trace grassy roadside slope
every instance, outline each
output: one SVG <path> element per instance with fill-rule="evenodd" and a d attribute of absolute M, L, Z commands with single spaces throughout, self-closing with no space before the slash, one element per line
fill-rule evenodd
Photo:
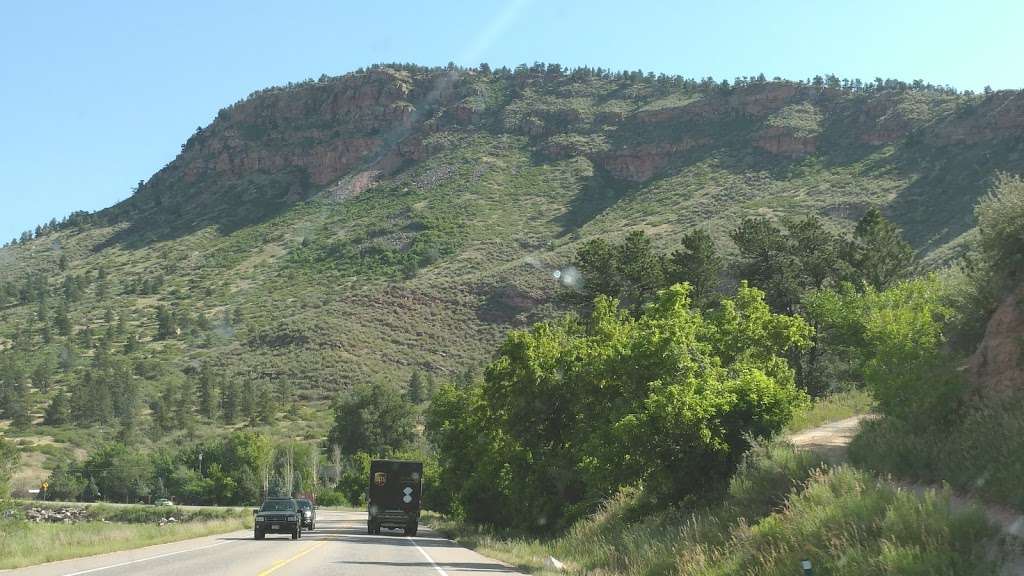
<path fill-rule="evenodd" d="M 88 521 L 72 524 L 38 523 L 25 521 L 17 516 L 0 520 L 0 570 L 142 547 L 239 530 L 252 526 L 251 514 L 244 510 L 217 510 L 215 514 L 184 510 L 186 521 L 160 526 L 152 520 L 159 515 L 176 514 L 181 517 L 181 509 L 172 508 L 164 509 L 136 506 L 99 505 L 90 509 Z"/>
<path fill-rule="evenodd" d="M 979 509 L 951 507 L 949 492 L 930 490 L 917 494 L 849 466 L 826 467 L 817 456 L 780 441 L 754 450 L 732 482 L 722 502 L 668 510 L 653 508 L 645 501 L 641 491 L 627 491 L 608 501 L 601 511 L 556 538 L 543 539 L 493 530 L 431 515 L 427 520 L 433 527 L 459 540 L 462 544 L 536 574 L 556 574 L 543 563 L 551 555 L 566 563 L 573 574 L 599 574 L 700 576 L 740 574 L 772 576 L 799 573 L 801 559 L 811 559 L 818 575 L 917 574 L 979 575 L 995 574 L 1002 554 L 995 531 Z"/>

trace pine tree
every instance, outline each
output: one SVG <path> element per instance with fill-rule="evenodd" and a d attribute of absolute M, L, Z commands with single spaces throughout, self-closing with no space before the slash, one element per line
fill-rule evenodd
<path fill-rule="evenodd" d="M 425 400 L 423 379 L 419 370 L 414 370 L 411 375 L 410 379 L 407 386 L 407 397 L 408 401 L 414 404 L 419 404 Z"/>
<path fill-rule="evenodd" d="M 51 425 L 60 425 L 67 424 L 70 420 L 70 409 L 68 396 L 63 389 L 59 389 L 45 410 L 44 419 L 44 424 Z"/>
<path fill-rule="evenodd" d="M 877 208 L 872 208 L 861 219 L 856 226 L 853 239 L 847 246 L 846 257 L 852 271 L 850 280 L 871 286 L 878 290 L 883 290 L 908 275 L 914 262 L 914 250 L 902 237 L 898 228 L 893 224 L 885 219 Z"/>
<path fill-rule="evenodd" d="M 157 334 L 156 338 L 159 340 L 164 340 L 175 337 L 178 332 L 178 327 L 175 315 L 171 311 L 166 305 L 160 305 L 157 310 L 156 314 L 157 326 Z"/>
<path fill-rule="evenodd" d="M 664 268 L 662 260 L 654 251 L 651 239 L 641 231 L 634 231 L 628 234 L 622 245 L 617 247 L 617 268 L 623 283 L 623 290 L 621 297 L 624 304 L 631 307 L 636 311 L 645 303 L 653 297 L 657 290 L 664 286 Z"/>
<path fill-rule="evenodd" d="M 108 275 L 105 267 L 101 266 L 98 270 L 97 275 L 97 279 L 94 290 L 97 300 L 102 301 L 106 298 L 108 291 Z"/>
<path fill-rule="evenodd" d="M 178 428 L 183 430 L 188 429 L 195 425 L 196 388 L 191 382 L 187 382 L 178 389 L 178 397 L 174 407 L 175 420 Z"/>
<path fill-rule="evenodd" d="M 232 379 L 227 379 L 223 381 L 221 393 L 221 412 L 224 423 L 233 425 L 238 415 L 239 402 L 238 393 L 239 392 L 237 382 Z"/>
<path fill-rule="evenodd" d="M 203 416 L 210 419 L 216 418 L 217 408 L 217 377 L 212 369 L 208 364 L 204 364 L 199 373 L 198 391 L 199 393 L 199 413 Z"/>
<path fill-rule="evenodd" d="M 177 386 L 173 380 L 165 380 L 163 388 L 160 397 L 151 403 L 154 423 L 157 429 L 165 432 L 170 430 L 175 426 L 174 409 L 175 403 L 177 399 Z"/>
<path fill-rule="evenodd" d="M 124 350 L 125 354 L 130 354 L 138 350 L 139 344 L 138 337 L 134 334 L 129 334 L 126 339 Z"/>
<path fill-rule="evenodd" d="M 87 351 L 93 347 L 94 331 L 91 326 L 87 326 L 78 333 L 79 344 Z"/>
<path fill-rule="evenodd" d="M 427 372 L 426 374 L 424 386 L 426 394 L 426 397 L 428 400 L 433 398 L 438 388 L 438 383 L 436 378 L 431 372 Z"/>
<path fill-rule="evenodd" d="M 58 333 L 62 336 L 67 337 L 71 335 L 72 325 L 69 315 L 68 306 L 66 301 L 62 301 L 56 310 L 53 323 Z"/>
<path fill-rule="evenodd" d="M 242 391 L 239 400 L 239 409 L 241 417 L 250 422 L 255 422 L 256 402 L 256 390 L 255 383 L 250 379 L 246 379 L 242 386 Z"/>
<path fill-rule="evenodd" d="M 73 370 L 78 364 L 79 357 L 71 337 L 67 337 L 63 345 L 60 350 L 59 361 L 61 371 L 67 373 Z"/>
<path fill-rule="evenodd" d="M 37 364 L 33 370 L 31 377 L 32 382 L 34 387 L 40 392 L 44 394 L 48 393 L 52 381 L 53 369 L 52 358 L 47 356 Z"/>
<path fill-rule="evenodd" d="M 102 495 L 93 477 L 90 475 L 88 483 L 82 494 L 81 499 L 86 502 L 93 502 Z"/>
<path fill-rule="evenodd" d="M 120 418 L 120 427 L 117 434 L 118 441 L 125 445 L 129 445 L 133 443 L 137 435 L 137 418 L 133 412 L 127 412 Z"/>
<path fill-rule="evenodd" d="M 87 370 L 77 382 L 73 391 L 71 405 L 71 419 L 77 423 L 85 425 L 109 422 L 113 416 L 113 399 L 107 383 L 103 377 L 92 370 Z"/>
<path fill-rule="evenodd" d="M 257 407 L 255 415 L 259 422 L 265 425 L 271 425 L 275 422 L 276 413 L 275 409 L 276 405 L 272 398 L 272 394 L 269 385 L 264 384 L 260 388 Z"/>
<path fill-rule="evenodd" d="M 126 366 L 122 365 L 112 371 L 112 376 L 118 393 L 115 398 L 114 411 L 120 422 L 120 428 L 118 434 L 118 440 L 124 444 L 128 445 L 134 440 L 137 432 L 139 399 L 138 394 L 138 383 Z"/>
<path fill-rule="evenodd" d="M 21 430 L 25 429 L 32 423 L 31 412 L 30 392 L 24 379 L 23 378 L 15 382 L 11 394 L 11 398 L 8 403 L 7 416 L 13 420 L 11 424 L 13 428 Z"/>
<path fill-rule="evenodd" d="M 718 254 L 714 241 L 708 232 L 702 229 L 698 229 L 685 235 L 681 240 L 682 248 L 670 254 L 669 283 L 688 282 L 692 288 L 691 297 L 694 303 L 703 304 L 717 285 L 720 272 L 722 268 L 722 259 Z"/>
<path fill-rule="evenodd" d="M 67 302 L 77 302 L 81 297 L 81 288 L 79 280 L 75 277 L 71 275 L 67 275 L 64 279 L 62 287 L 64 298 Z"/>
<path fill-rule="evenodd" d="M 49 310 L 47 298 L 43 297 L 45 298 L 40 298 L 38 304 L 36 312 L 36 319 L 43 323 L 48 323 L 49 317 Z"/>

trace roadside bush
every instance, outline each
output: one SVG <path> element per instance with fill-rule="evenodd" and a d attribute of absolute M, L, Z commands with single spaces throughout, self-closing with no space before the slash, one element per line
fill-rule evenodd
<path fill-rule="evenodd" d="M 338 507 L 351 506 L 348 500 L 342 492 L 335 490 L 322 488 L 316 495 L 316 501 L 317 505 L 330 507 L 333 506 Z"/>

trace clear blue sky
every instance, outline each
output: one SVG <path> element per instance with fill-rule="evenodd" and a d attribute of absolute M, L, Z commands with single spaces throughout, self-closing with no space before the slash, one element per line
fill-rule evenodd
<path fill-rule="evenodd" d="M 1019 0 L 929 1 L 880 0 L 674 1 L 523 0 L 504 2 L 438 0 L 381 2 L 217 0 L 52 2 L 37 0 L 0 4 L 0 239 L 9 239 L 25 229 L 75 210 L 97 210 L 128 196 L 131 186 L 171 160 L 197 125 L 207 125 L 219 109 L 262 87 L 328 74 L 337 75 L 371 63 L 398 61 L 429 65 L 489 63 L 495 66 L 541 61 L 725 78 L 759 73 L 798 79 L 831 72 L 843 77 L 916 79 L 968 89 L 1024 87 L 1019 58 L 1024 52 L 1024 3 Z"/>

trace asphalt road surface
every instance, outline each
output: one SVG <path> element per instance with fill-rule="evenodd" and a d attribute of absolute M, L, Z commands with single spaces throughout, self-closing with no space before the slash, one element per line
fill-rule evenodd
<path fill-rule="evenodd" d="M 132 550 L 57 562 L 9 571 L 0 571 L 3 576 L 125 576 L 129 575 L 184 576 L 242 575 L 255 576 L 319 575 L 462 576 L 486 574 L 520 574 L 516 570 L 458 545 L 421 526 L 418 537 L 408 538 L 399 531 L 382 530 L 382 535 L 366 535 L 366 513 L 319 510 L 316 532 L 304 532 L 300 540 L 292 541 L 289 535 L 268 534 L 264 541 L 255 541 L 251 530 L 218 535 Z"/>

